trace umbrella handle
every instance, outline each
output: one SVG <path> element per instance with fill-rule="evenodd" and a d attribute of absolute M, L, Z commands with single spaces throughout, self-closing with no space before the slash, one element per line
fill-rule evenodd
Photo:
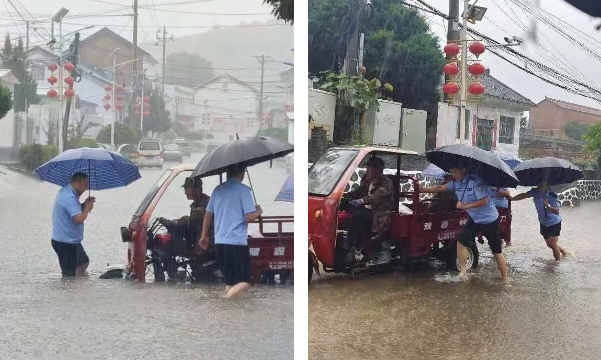
<path fill-rule="evenodd" d="M 256 206 L 257 204 L 256 198 L 254 190 L 248 169 L 246 169 L 246 172 L 249 183 L 251 188 L 251 192 L 253 196 L 253 199 L 255 203 Z"/>

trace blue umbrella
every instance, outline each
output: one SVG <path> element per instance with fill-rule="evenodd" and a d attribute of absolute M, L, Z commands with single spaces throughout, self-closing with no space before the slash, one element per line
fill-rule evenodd
<path fill-rule="evenodd" d="M 280 191 L 277 195 L 275 201 L 294 202 L 294 178 L 292 173 L 287 179 L 284 184 Z"/>
<path fill-rule="evenodd" d="M 433 164 L 429 164 L 424 170 L 423 173 L 424 177 L 437 178 L 442 178 L 446 175 L 451 175 L 437 166 Z"/>
<path fill-rule="evenodd" d="M 512 169 L 513 169 L 523 161 L 518 157 L 512 154 L 504 152 L 496 152 L 492 152 L 503 161 Z"/>
<path fill-rule="evenodd" d="M 79 171 L 88 174 L 90 190 L 103 190 L 126 186 L 135 181 L 141 178 L 140 174 L 136 165 L 118 153 L 99 148 L 79 148 L 65 151 L 52 159 L 35 170 L 41 180 L 61 186 L 66 186 L 70 181 L 71 176 Z"/>

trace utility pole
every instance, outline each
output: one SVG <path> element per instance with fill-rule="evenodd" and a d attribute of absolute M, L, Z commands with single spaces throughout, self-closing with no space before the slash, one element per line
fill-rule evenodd
<path fill-rule="evenodd" d="M 462 18 L 461 45 L 461 78 L 460 91 L 461 95 L 460 100 L 461 100 L 460 105 L 460 143 L 463 144 L 465 143 L 465 123 L 467 99 L 466 100 L 467 94 L 466 90 L 467 84 L 467 50 L 468 46 L 467 43 L 467 17 L 469 13 L 469 0 L 464 0 L 464 10 Z"/>
<path fill-rule="evenodd" d="M 266 59 L 269 58 L 264 55 L 260 55 L 262 56 L 253 56 L 260 62 L 261 66 L 261 80 L 260 85 L 259 104 L 257 118 L 262 124 L 263 111 L 264 85 L 264 74 Z"/>
<path fill-rule="evenodd" d="M 29 50 L 30 31 L 30 21 L 26 21 L 26 52 L 30 51 Z"/>
<path fill-rule="evenodd" d="M 133 54 L 132 58 L 136 60 L 132 64 L 132 73 L 135 73 L 134 74 L 138 72 L 138 46 L 137 42 L 138 22 L 138 0 L 134 0 L 133 5 Z"/>
<path fill-rule="evenodd" d="M 73 54 L 69 56 L 67 60 L 71 62 L 74 66 L 73 71 L 69 75 L 75 79 L 76 75 L 79 56 L 78 55 L 80 37 L 80 33 L 77 32 L 72 43 L 70 47 L 70 53 Z M 62 139 L 63 145 L 67 143 L 67 139 L 69 124 L 70 111 L 72 102 L 72 98 L 68 98 L 66 103 L 65 108 L 64 118 L 62 126 Z M 72 90 L 74 83 L 71 83 L 68 88 Z"/>
<path fill-rule="evenodd" d="M 346 55 L 343 64 L 343 72 L 350 76 L 356 76 L 357 72 L 359 45 L 359 27 L 362 10 L 360 5 L 364 4 L 365 0 L 351 0 L 351 13 L 349 31 L 349 38 L 347 44 Z"/>
<path fill-rule="evenodd" d="M 158 31 L 156 36 L 160 43 L 159 43 L 162 47 L 162 72 L 161 77 L 162 93 L 164 94 L 165 77 L 166 63 L 166 41 L 168 40 L 167 36 L 168 34 L 166 30 L 165 25 L 162 30 L 162 36 L 158 36 L 161 31 L 161 30 Z M 172 34 L 170 38 L 170 40 L 174 40 L 174 38 Z"/>
<path fill-rule="evenodd" d="M 458 19 L 459 19 L 459 0 L 449 0 L 449 13 L 447 35 L 447 43 L 457 43 L 460 39 Z M 444 99 L 445 103 L 449 101 L 450 97 L 446 94 L 444 94 Z M 451 80 L 451 76 L 445 75 L 445 83 Z M 447 55 L 446 59 L 448 63 L 451 59 L 451 57 Z"/>

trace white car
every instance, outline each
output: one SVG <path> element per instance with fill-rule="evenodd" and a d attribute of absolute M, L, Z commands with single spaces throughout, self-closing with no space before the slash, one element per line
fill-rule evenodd
<path fill-rule="evenodd" d="M 139 142 L 138 147 L 138 152 L 139 156 L 138 161 L 138 168 L 151 167 L 156 167 L 162 170 L 163 166 L 163 147 L 161 143 L 158 139 L 144 139 Z"/>

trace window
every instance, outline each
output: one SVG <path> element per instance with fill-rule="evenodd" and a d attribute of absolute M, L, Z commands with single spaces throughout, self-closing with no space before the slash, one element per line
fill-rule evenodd
<path fill-rule="evenodd" d="M 515 119 L 510 117 L 500 116 L 499 139 L 499 143 L 509 144 L 513 144 L 514 142 Z"/>
<path fill-rule="evenodd" d="M 478 118 L 477 121 L 476 142 L 476 146 L 484 150 L 491 151 L 493 146 L 494 120 L 484 119 Z"/>
<path fill-rule="evenodd" d="M 469 138 L 470 128 L 471 111 L 466 109 L 465 112 L 465 127 L 464 138 L 467 139 Z M 460 140 L 460 124 L 459 120 L 460 116 L 460 111 L 459 113 L 456 124 L 456 138 Z"/>
<path fill-rule="evenodd" d="M 139 149 L 142 151 L 153 151 L 160 150 L 160 146 L 159 142 L 141 142 L 139 146 Z"/>
<path fill-rule="evenodd" d="M 323 196 L 329 195 L 334 189 L 340 179 L 352 161 L 356 156 L 359 151 L 352 149 L 331 149 L 325 154 L 309 169 L 308 178 L 308 193 L 312 195 Z"/>
<path fill-rule="evenodd" d="M 31 66 L 30 71 L 30 72 L 32 79 L 36 81 L 45 80 L 45 67 L 43 66 Z"/>

